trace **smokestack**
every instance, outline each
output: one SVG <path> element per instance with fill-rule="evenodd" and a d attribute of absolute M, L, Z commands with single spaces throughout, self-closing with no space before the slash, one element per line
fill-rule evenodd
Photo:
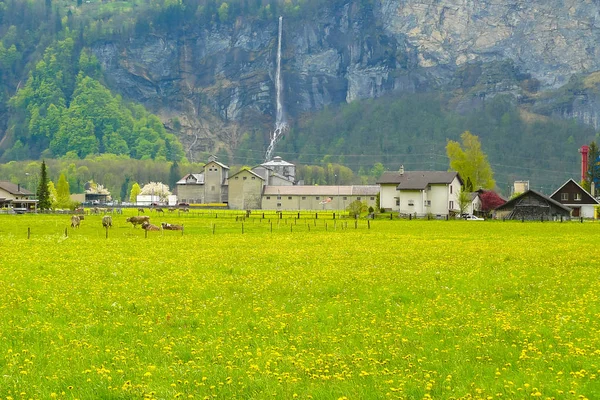
<path fill-rule="evenodd" d="M 585 145 L 584 144 L 579 151 L 581 154 L 581 181 L 583 181 L 586 179 L 588 168 L 588 162 L 589 146 Z"/>

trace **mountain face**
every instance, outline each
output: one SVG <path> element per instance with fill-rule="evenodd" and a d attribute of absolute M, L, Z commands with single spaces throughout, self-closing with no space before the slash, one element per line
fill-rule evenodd
<path fill-rule="evenodd" d="M 535 113 L 562 118 L 574 118 L 598 128 L 600 110 L 599 79 L 592 72 L 600 70 L 600 2 L 593 0 L 534 0 L 527 2 L 516 0 L 335 0 L 312 18 L 284 17 L 282 44 L 283 99 L 285 112 L 291 121 L 327 106 L 380 96 L 440 90 L 452 93 L 453 105 L 458 113 L 470 110 L 499 94 L 510 94 L 514 102 Z M 102 65 L 108 84 L 125 97 L 140 102 L 159 115 L 171 130 L 177 131 L 192 160 L 200 152 L 235 149 L 246 132 L 256 132 L 266 140 L 275 118 L 275 76 L 278 30 L 278 21 L 239 17 L 235 20 L 208 28 L 190 24 L 168 32 L 133 37 L 126 41 L 95 43 L 92 50 Z"/>

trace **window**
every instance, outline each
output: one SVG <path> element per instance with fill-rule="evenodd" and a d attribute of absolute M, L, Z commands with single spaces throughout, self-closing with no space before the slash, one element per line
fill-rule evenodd
<path fill-rule="evenodd" d="M 281 207 L 281 203 L 277 203 L 277 207 Z"/>
<path fill-rule="evenodd" d="M 252 175 L 251 179 L 254 180 L 257 178 L 253 176 Z"/>
<path fill-rule="evenodd" d="M 319 200 L 320 200 L 320 197 L 318 196 L 314 199 Z"/>
<path fill-rule="evenodd" d="M 347 197 L 345 196 L 344 195 L 343 200 L 347 200 Z"/>
<path fill-rule="evenodd" d="M 455 202 L 451 201 L 449 203 L 449 209 L 452 209 L 450 210 L 454 209 L 454 203 Z"/>
<path fill-rule="evenodd" d="M 561 193 L 561 201 L 568 201 L 569 199 L 569 194 L 567 193 Z"/>
<path fill-rule="evenodd" d="M 399 198 L 395 198 L 396 206 L 400 206 L 400 199 Z"/>
<path fill-rule="evenodd" d="M 211 186 L 211 191 L 215 191 L 215 186 Z"/>
<path fill-rule="evenodd" d="M 414 206 L 414 200 L 408 200 L 408 206 Z"/>
<path fill-rule="evenodd" d="M 575 193 L 574 198 L 575 201 L 581 201 L 582 199 L 581 193 Z"/>
<path fill-rule="evenodd" d="M 247 180 L 247 177 L 243 177 L 243 180 Z"/>
<path fill-rule="evenodd" d="M 371 201 L 375 200 L 375 197 L 370 197 L 370 200 L 373 200 Z"/>
<path fill-rule="evenodd" d="M 236 176 L 235 179 L 236 180 L 238 180 L 240 178 Z"/>
<path fill-rule="evenodd" d="M 269 200 L 270 200 L 270 196 L 267 196 L 266 199 Z"/>
<path fill-rule="evenodd" d="M 304 196 L 303 195 L 302 200 L 306 200 L 306 197 Z"/>
<path fill-rule="evenodd" d="M 454 186 L 450 185 L 450 194 L 454 193 L 453 192 L 453 187 Z"/>
<path fill-rule="evenodd" d="M 357 201 L 358 199 L 360 202 L 361 198 L 362 197 L 357 197 Z"/>
<path fill-rule="evenodd" d="M 431 184 L 427 185 L 427 190 L 430 191 L 431 191 L 431 185 L 429 185 Z"/>
<path fill-rule="evenodd" d="M 281 200 L 282 197 L 279 195 L 277 196 L 277 200 Z"/>
<path fill-rule="evenodd" d="M 290 196 L 288 196 L 288 200 L 292 200 L 292 197 Z"/>
<path fill-rule="evenodd" d="M 424 202 L 424 206 L 426 207 L 430 207 L 431 205 L 431 200 L 425 200 Z"/>

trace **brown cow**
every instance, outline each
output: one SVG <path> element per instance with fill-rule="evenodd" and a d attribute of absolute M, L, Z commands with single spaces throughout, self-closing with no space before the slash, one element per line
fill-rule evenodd
<path fill-rule="evenodd" d="M 112 227 L 112 216 L 108 215 L 104 215 L 102 219 L 102 223 L 103 227 L 107 228 L 108 227 Z"/>
<path fill-rule="evenodd" d="M 155 208 L 155 211 L 158 213 L 163 213 L 164 215 L 164 210 L 161 208 Z"/>
<path fill-rule="evenodd" d="M 183 230 L 183 225 L 176 225 L 162 222 L 161 225 L 163 230 Z"/>
<path fill-rule="evenodd" d="M 143 213 L 145 212 L 144 208 L 139 208 L 137 209 L 138 213 L 139 216 L 139 213 Z"/>
<path fill-rule="evenodd" d="M 79 228 L 80 226 L 80 218 L 81 217 L 75 215 L 71 216 L 71 227 L 74 228 Z"/>
<path fill-rule="evenodd" d="M 144 222 L 148 222 L 149 224 L 150 217 L 148 216 L 135 216 L 127 218 L 126 222 L 129 222 L 133 224 L 133 228 L 134 227 L 139 224 L 143 224 Z"/>
<path fill-rule="evenodd" d="M 159 227 L 149 223 L 148 221 L 142 223 L 142 229 L 146 230 L 147 231 L 159 231 L 160 229 Z"/>

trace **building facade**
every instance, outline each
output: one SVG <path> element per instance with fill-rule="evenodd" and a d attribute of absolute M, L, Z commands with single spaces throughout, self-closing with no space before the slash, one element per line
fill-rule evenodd
<path fill-rule="evenodd" d="M 229 177 L 228 188 L 228 205 L 230 209 L 247 210 L 261 209 L 261 197 L 263 190 L 265 179 L 251 170 L 244 169 Z"/>
<path fill-rule="evenodd" d="M 297 185 L 293 186 L 265 186 L 262 196 L 262 209 L 269 209 L 282 211 L 287 210 L 345 210 L 352 202 L 357 201 L 363 202 L 368 207 L 377 207 L 376 197 L 380 189 L 378 185 L 331 186 L 302 186 Z"/>
<path fill-rule="evenodd" d="M 595 209 L 600 203 L 580 185 L 572 179 L 571 179 L 566 182 L 550 196 L 550 198 L 572 209 L 572 217 L 595 218 Z"/>
<path fill-rule="evenodd" d="M 191 173 L 186 175 L 176 183 L 177 196 L 179 202 L 191 204 L 224 203 L 228 203 L 228 177 L 229 167 L 219 162 L 216 156 L 211 156 L 200 174 Z"/>

